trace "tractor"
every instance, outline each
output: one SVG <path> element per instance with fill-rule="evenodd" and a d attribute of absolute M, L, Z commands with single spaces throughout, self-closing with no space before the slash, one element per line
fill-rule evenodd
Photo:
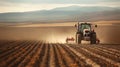
<path fill-rule="evenodd" d="M 83 40 L 86 41 L 90 41 L 90 44 L 96 44 L 100 42 L 101 41 L 97 38 L 96 33 L 93 28 L 92 24 L 90 23 L 83 22 L 83 23 L 78 22 L 78 24 L 75 24 L 76 30 L 77 28 L 76 37 L 76 42 L 77 44 L 81 44 L 82 39 Z M 97 27 L 97 25 L 94 26 Z"/>

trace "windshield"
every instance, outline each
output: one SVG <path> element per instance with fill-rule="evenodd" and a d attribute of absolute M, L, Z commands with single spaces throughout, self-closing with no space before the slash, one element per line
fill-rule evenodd
<path fill-rule="evenodd" d="M 80 31 L 83 31 L 85 29 L 89 29 L 89 31 L 91 27 L 90 24 L 82 24 L 80 27 Z"/>

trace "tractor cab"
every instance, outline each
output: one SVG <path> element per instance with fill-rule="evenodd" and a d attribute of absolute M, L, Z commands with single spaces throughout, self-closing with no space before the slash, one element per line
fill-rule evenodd
<path fill-rule="evenodd" d="M 80 32 L 84 32 L 84 30 L 91 30 L 91 24 L 85 23 L 83 23 L 79 25 L 79 30 Z"/>

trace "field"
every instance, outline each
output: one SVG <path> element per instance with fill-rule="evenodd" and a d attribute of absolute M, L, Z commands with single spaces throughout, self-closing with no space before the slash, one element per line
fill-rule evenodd
<path fill-rule="evenodd" d="M 93 30 L 95 30 L 97 34 L 97 38 L 101 39 L 100 40 L 100 44 L 96 45 L 91 45 L 87 42 L 84 42 L 83 40 L 82 44 L 75 44 L 74 42 L 70 44 L 66 44 L 65 41 L 67 37 L 71 37 L 75 38 L 76 28 L 73 26 L 77 23 L 44 23 L 40 23 L 14 24 L 16 23 L 10 24 L 3 24 L 5 23 L 0 24 L 0 67 L 120 67 L 120 22 L 114 23 L 111 21 L 113 23 L 107 23 L 106 21 L 104 22 L 99 22 L 97 23 L 98 27 Z"/>
<path fill-rule="evenodd" d="M 45 43 L 41 41 L 27 40 L 19 40 L 13 41 L 1 40 L 0 43 L 0 67 L 120 67 L 120 45 L 112 45 L 114 44 L 109 45 L 105 44 L 103 45 L 99 45 L 79 44 L 70 44 L 52 43 Z"/>

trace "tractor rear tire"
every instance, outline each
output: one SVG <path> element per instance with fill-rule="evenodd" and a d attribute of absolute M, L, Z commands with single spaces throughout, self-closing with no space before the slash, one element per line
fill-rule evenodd
<path fill-rule="evenodd" d="M 91 36 L 90 43 L 92 44 L 96 44 L 96 33 L 92 33 Z"/>
<path fill-rule="evenodd" d="M 81 37 L 82 38 L 80 34 L 76 34 L 76 42 L 77 44 L 81 44 L 81 39 L 82 41 Z"/>

